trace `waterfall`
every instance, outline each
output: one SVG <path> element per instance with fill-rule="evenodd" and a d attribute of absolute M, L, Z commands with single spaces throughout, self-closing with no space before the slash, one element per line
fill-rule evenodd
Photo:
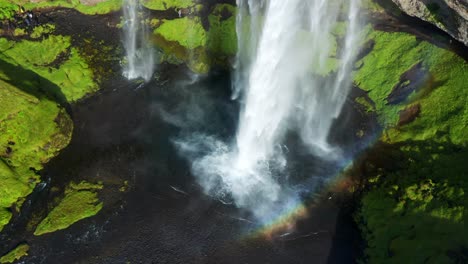
<path fill-rule="evenodd" d="M 151 78 L 154 71 L 154 53 L 150 42 L 148 38 L 150 30 L 145 20 L 144 11 L 138 0 L 124 0 L 123 5 L 124 22 L 123 29 L 124 39 L 123 37 L 123 42 L 126 54 L 126 64 L 124 68 L 124 76 L 130 80 L 133 79 L 143 78 L 147 83 Z"/>
<path fill-rule="evenodd" d="M 268 221 L 284 211 L 293 204 L 297 204 L 298 190 L 288 184 L 288 167 L 286 154 L 289 150 L 285 143 L 287 135 L 295 134 L 309 151 L 309 155 L 331 160 L 340 158 L 340 147 L 331 145 L 327 140 L 333 123 L 341 112 L 351 86 L 351 74 L 354 64 L 361 27 L 358 14 L 361 0 L 238 0 L 237 30 L 239 49 L 235 66 L 236 72 L 233 79 L 233 98 L 240 99 L 241 109 L 237 132 L 234 142 L 228 143 L 211 136 L 196 135 L 190 139 L 177 142 L 181 150 L 195 156 L 192 166 L 192 170 L 207 193 L 224 200 L 229 199 L 239 207 L 248 209 L 262 221 Z M 199 150 L 197 157 L 194 150 Z"/>

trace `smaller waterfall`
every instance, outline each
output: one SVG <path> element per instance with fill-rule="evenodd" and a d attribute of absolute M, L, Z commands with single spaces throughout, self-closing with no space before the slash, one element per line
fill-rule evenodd
<path fill-rule="evenodd" d="M 154 52 L 148 37 L 150 32 L 145 20 L 144 11 L 139 1 L 140 0 L 123 0 L 123 6 L 124 22 L 123 29 L 124 37 L 123 42 L 126 53 L 126 57 L 127 63 L 124 69 L 124 76 L 130 80 L 133 79 L 143 78 L 146 82 L 150 81 L 154 71 Z"/>

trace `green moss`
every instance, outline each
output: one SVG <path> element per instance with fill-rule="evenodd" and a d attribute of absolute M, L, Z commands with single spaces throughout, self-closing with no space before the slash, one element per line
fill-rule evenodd
<path fill-rule="evenodd" d="M 194 0 L 145 0 L 147 1 L 143 1 L 143 5 L 147 8 L 155 10 L 163 10 L 172 9 L 179 8 L 177 9 L 183 8 L 187 8 L 195 6 L 196 4 Z"/>
<path fill-rule="evenodd" d="M 8 253 L 0 258 L 0 263 L 3 264 L 12 263 L 20 259 L 24 256 L 27 256 L 30 247 L 26 244 L 21 244 L 16 247 L 16 248 L 12 250 Z"/>
<path fill-rule="evenodd" d="M 78 221 L 92 216 L 98 213 L 102 209 L 103 203 L 98 200 L 97 191 L 104 187 L 100 184 L 93 184 L 86 182 L 82 182 L 78 184 L 71 183 L 65 191 L 64 197 L 50 212 L 47 216 L 37 227 L 34 233 L 37 236 L 48 233 L 67 228 Z"/>
<path fill-rule="evenodd" d="M 19 37 L 23 36 L 27 34 L 25 30 L 26 29 L 19 28 L 15 28 L 14 32 L 13 30 L 13 35 L 17 37 Z"/>
<path fill-rule="evenodd" d="M 370 103 L 366 97 L 358 97 L 355 99 L 356 103 L 357 103 L 364 107 L 365 111 L 368 113 L 370 113 L 374 111 L 374 107 L 371 102 Z"/>
<path fill-rule="evenodd" d="M 224 57 L 235 56 L 237 49 L 236 21 L 235 13 L 236 9 L 234 6 L 227 4 L 219 4 L 215 6 L 214 10 L 209 17 L 210 27 L 209 33 L 208 31 L 207 46 L 208 50 L 213 54 L 213 57 L 224 56 Z M 223 20 L 221 16 L 225 13 L 230 14 L 228 18 Z"/>
<path fill-rule="evenodd" d="M 66 113 L 54 102 L 45 97 L 28 93 L 32 87 L 36 92 L 38 87 L 24 79 L 23 71 L 11 65 L 0 60 L 0 106 L 0 153 L 0 182 L 2 186 L 0 190 L 0 209 L 2 213 L 0 229 L 8 221 L 11 216 L 10 212 L 5 213 L 7 208 L 14 206 L 19 207 L 23 197 L 30 194 L 38 181 L 38 176 L 33 172 L 42 169 L 42 164 L 57 154 L 59 150 L 68 145 L 72 131 L 72 122 Z M 1 79 L 14 83 L 14 79 L 21 79 L 26 87 L 21 86 L 21 90 Z M 8 43 L 3 42 L 2 47 L 10 47 Z M 29 74 L 30 78 L 37 79 L 34 74 Z M 30 60 L 38 59 L 33 55 Z M 5 50 L 1 56 L 5 56 L 5 52 L 10 52 Z"/>
<path fill-rule="evenodd" d="M 55 25 L 51 24 L 44 24 L 46 25 L 42 25 L 34 27 L 33 31 L 30 35 L 31 38 L 38 38 L 46 34 L 48 34 L 52 33 L 55 29 Z"/>
<path fill-rule="evenodd" d="M 159 27 L 154 30 L 156 44 L 164 51 L 166 60 L 178 63 L 181 61 L 186 63 L 191 70 L 198 73 L 207 73 L 212 65 L 227 65 L 230 58 L 235 55 L 237 48 L 237 41 L 235 27 L 235 17 L 236 7 L 226 4 L 220 4 L 215 6 L 212 13 L 208 18 L 210 24 L 208 32 L 203 28 L 200 17 L 186 17 L 177 19 L 157 21 Z"/>
<path fill-rule="evenodd" d="M 375 39 L 375 46 L 372 52 L 360 62 L 361 66 L 355 77 L 356 84 L 369 93 L 369 97 L 374 101 L 380 122 L 388 130 L 384 139 L 390 142 L 397 142 L 409 139 L 422 140 L 435 137 L 441 140 L 450 140 L 455 143 L 465 143 L 468 139 L 468 113 L 466 101 L 468 97 L 468 90 L 464 89 L 468 76 L 468 66 L 466 62 L 455 54 L 424 41 L 417 40 L 415 36 L 404 33 L 392 33 L 371 31 L 369 38 Z M 387 104 L 387 98 L 393 88 L 400 81 L 400 76 L 421 61 L 424 67 L 429 70 L 430 80 L 420 87 L 418 93 L 414 92 L 407 100 L 399 104 L 393 105 Z M 397 127 L 400 112 L 410 103 L 419 103 L 421 107 L 420 117 L 408 125 Z"/>
<path fill-rule="evenodd" d="M 23 5 L 26 9 L 58 7 L 71 8 L 75 9 L 80 12 L 84 14 L 92 15 L 101 14 L 105 14 L 118 11 L 121 8 L 122 2 L 121 0 L 108 0 L 98 3 L 94 5 L 87 5 L 83 4 L 78 0 L 45 0 L 34 3 L 29 1 L 21 0 L 11 0 L 12 2 Z"/>
<path fill-rule="evenodd" d="M 19 6 L 9 1 L 4 0 L 0 0 L 0 20 L 7 20 L 12 18 L 15 14 L 15 13 L 19 11 Z"/>
<path fill-rule="evenodd" d="M 170 54 L 174 56 L 173 60 L 179 60 L 184 61 L 191 70 L 198 73 L 205 73 L 209 71 L 210 64 L 206 52 L 207 34 L 202 25 L 199 17 L 190 18 L 186 17 L 184 18 L 169 20 L 163 20 L 161 25 L 156 29 L 154 30 L 155 38 L 157 45 L 162 48 L 166 54 Z"/>
<path fill-rule="evenodd" d="M 12 64 L 31 71 L 50 81 L 50 84 L 38 83 L 36 77 L 24 71 L 25 76 L 19 76 L 11 71 L 9 74 L 11 80 L 11 76 L 21 77 L 21 84 L 26 80 L 30 80 L 31 86 L 40 87 L 45 90 L 53 91 L 54 86 L 59 87 L 53 93 L 58 97 L 65 97 L 60 101 L 75 101 L 83 97 L 87 94 L 95 91 L 99 88 L 94 81 L 93 73 L 85 61 L 80 55 L 77 49 L 70 47 L 70 37 L 56 36 L 52 35 L 40 41 L 29 41 L 25 40 L 18 42 L 8 41 L 4 39 L 0 39 L 0 51 L 4 52 L 0 54 L 0 58 Z M 3 70 L 3 74 L 10 69 L 1 68 L 0 71 L 0 78 Z M 59 56 L 63 56 L 66 59 L 58 60 Z"/>
<path fill-rule="evenodd" d="M 2 231 L 4 226 L 8 224 L 12 216 L 11 212 L 4 208 L 0 208 L 0 232 Z"/>
<path fill-rule="evenodd" d="M 177 42 L 181 46 L 187 49 L 193 49 L 207 45 L 206 44 L 206 32 L 202 26 L 201 21 L 199 17 L 189 18 L 191 17 L 185 17 L 177 19 L 169 20 L 164 20 L 160 27 L 154 30 L 154 34 L 162 36 L 166 41 Z"/>
<path fill-rule="evenodd" d="M 383 12 L 386 10 L 379 4 L 374 1 L 376 0 L 363 0 L 361 4 L 363 7 L 363 8 L 372 12 Z"/>
<path fill-rule="evenodd" d="M 368 263 L 455 263 L 452 258 L 458 254 L 463 255 L 460 251 L 463 247 L 468 247 L 468 235 L 465 224 L 468 217 L 466 213 L 468 184 L 468 166 L 466 162 L 468 155 L 468 149 L 448 144 L 440 144 L 429 141 L 419 142 L 409 142 L 400 146 L 394 146 L 393 155 L 388 161 L 394 162 L 395 166 L 386 165 L 387 169 L 380 167 L 376 164 L 368 167 L 370 177 L 375 177 L 367 183 L 369 189 L 363 196 L 361 209 L 356 216 L 368 245 L 365 251 Z"/>

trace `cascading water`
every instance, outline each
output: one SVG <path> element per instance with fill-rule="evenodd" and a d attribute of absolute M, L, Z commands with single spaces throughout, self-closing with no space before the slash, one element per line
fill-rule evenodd
<path fill-rule="evenodd" d="M 298 190 L 288 184 L 287 158 L 285 154 L 289 149 L 283 143 L 288 133 L 296 133 L 312 155 L 333 159 L 341 156 L 339 147 L 331 146 L 327 140 L 333 123 L 340 113 L 351 85 L 351 73 L 359 40 L 360 23 L 358 18 L 359 0 L 238 0 L 237 30 L 239 45 L 234 82 L 234 98 L 239 97 L 241 101 L 241 110 L 237 134 L 234 142 L 229 144 L 210 136 L 194 135 L 188 140 L 181 140 L 177 142 L 181 150 L 195 157 L 192 166 L 193 172 L 207 193 L 224 200 L 230 198 L 237 206 L 251 210 L 260 220 L 268 221 L 287 210 L 292 205 L 297 204 Z"/>
<path fill-rule="evenodd" d="M 124 22 L 123 29 L 124 37 L 123 42 L 126 53 L 126 57 L 127 63 L 124 69 L 124 76 L 129 79 L 134 79 L 143 78 L 147 83 L 151 78 L 154 71 L 154 52 L 148 37 L 150 33 L 145 21 L 144 11 L 138 0 L 124 0 L 123 5 Z"/>

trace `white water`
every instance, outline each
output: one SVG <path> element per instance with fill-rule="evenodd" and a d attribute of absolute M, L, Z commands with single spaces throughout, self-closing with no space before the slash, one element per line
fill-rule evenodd
<path fill-rule="evenodd" d="M 154 71 L 154 52 L 148 37 L 150 33 L 149 29 L 145 22 L 144 10 L 138 0 L 123 0 L 123 8 L 124 20 L 123 31 L 124 35 L 123 42 L 126 54 L 126 64 L 124 68 L 124 75 L 128 80 L 143 78 L 146 82 L 150 81 Z"/>
<path fill-rule="evenodd" d="M 231 199 L 239 207 L 249 209 L 261 220 L 268 221 L 297 203 L 297 190 L 287 184 L 287 161 L 285 154 L 288 150 L 284 142 L 287 132 L 296 132 L 310 153 L 322 158 L 337 159 L 340 155 L 340 147 L 330 145 L 327 140 L 333 123 L 340 113 L 351 85 L 351 73 L 357 48 L 360 24 L 358 17 L 359 0 L 238 0 L 239 11 L 237 19 L 237 27 L 239 50 L 235 66 L 237 71 L 234 80 L 234 98 L 241 99 L 241 110 L 237 134 L 234 142 L 230 144 L 207 135 L 193 135 L 190 139 L 177 142 L 181 150 L 192 154 L 201 148 L 209 153 L 194 159 L 192 170 L 207 193 L 224 200 Z M 341 36 L 338 51 L 336 38 L 332 34 L 339 21 L 340 11 L 342 19 L 347 22 L 346 32 Z M 330 73 L 328 69 L 331 62 L 336 65 Z"/>

